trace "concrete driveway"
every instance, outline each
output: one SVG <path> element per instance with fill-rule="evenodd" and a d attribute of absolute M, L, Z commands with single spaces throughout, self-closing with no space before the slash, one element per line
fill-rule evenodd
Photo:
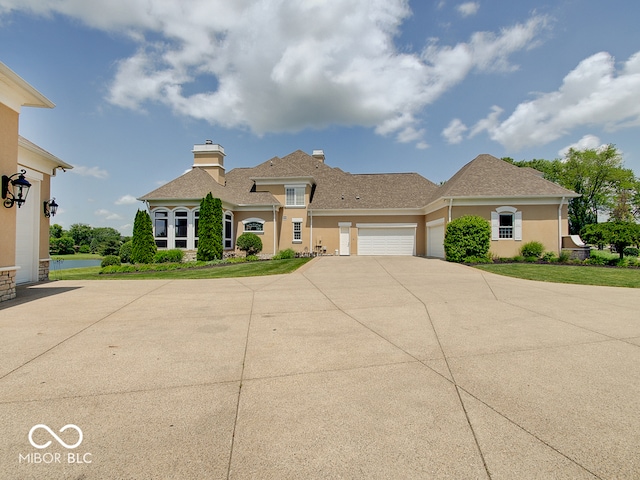
<path fill-rule="evenodd" d="M 498 277 L 459 265 L 413 257 L 323 257 L 288 276 L 214 280 L 134 281 L 61 281 L 31 287 L 0 308 L 0 479 L 338 479 L 525 479 L 640 478 L 640 290 L 551 284 Z"/>

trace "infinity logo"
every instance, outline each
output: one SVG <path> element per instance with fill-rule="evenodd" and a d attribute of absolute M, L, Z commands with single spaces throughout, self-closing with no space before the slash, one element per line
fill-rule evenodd
<path fill-rule="evenodd" d="M 51 439 L 42 445 L 40 445 L 34 442 L 32 437 L 34 432 L 38 429 L 41 428 L 47 431 L 59 444 L 68 449 L 75 449 L 82 443 L 83 439 L 83 434 L 81 429 L 77 426 L 73 424 L 68 424 L 61 428 L 59 432 L 61 433 L 70 428 L 75 429 L 78 433 L 79 437 L 77 442 L 72 445 L 67 444 L 53 431 L 46 425 L 42 424 L 39 424 L 32 427 L 29 433 L 28 438 L 32 446 L 38 449 L 43 449 L 48 447 L 52 443 Z"/>

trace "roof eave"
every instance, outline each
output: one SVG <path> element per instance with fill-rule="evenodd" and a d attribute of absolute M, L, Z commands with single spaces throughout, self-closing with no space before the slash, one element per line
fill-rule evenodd
<path fill-rule="evenodd" d="M 18 93 L 20 99 L 18 103 L 22 106 L 45 108 L 54 108 L 55 104 L 17 74 L 0 61 L 0 88 L 2 83 L 5 83 L 13 92 Z"/>

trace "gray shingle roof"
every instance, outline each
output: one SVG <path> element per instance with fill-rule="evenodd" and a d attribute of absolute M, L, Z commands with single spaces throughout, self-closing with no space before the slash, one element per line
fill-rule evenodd
<path fill-rule="evenodd" d="M 314 186 L 309 209 L 404 209 L 421 208 L 439 198 L 458 197 L 557 196 L 574 197 L 575 193 L 540 177 L 536 172 L 515 166 L 490 155 L 480 155 L 463 167 L 448 181 L 440 187 L 416 173 L 354 174 L 332 167 L 302 151 L 298 150 L 282 158 L 274 157 L 252 168 L 236 168 L 225 174 L 226 185 L 220 185 L 204 170 L 196 168 L 140 198 L 140 200 L 174 200 L 201 199 L 209 193 L 226 202 L 236 205 L 280 205 L 270 193 L 257 191 L 253 188 L 255 179 L 306 177 L 312 179 Z"/>
<path fill-rule="evenodd" d="M 487 154 L 482 154 L 464 166 L 449 180 L 436 191 L 430 200 L 434 201 L 439 198 L 460 197 L 487 197 L 558 196 L 573 197 L 578 195 L 573 192 L 543 178 L 529 169 L 521 168 Z"/>
<path fill-rule="evenodd" d="M 223 201 L 237 205 L 249 204 L 264 205 L 278 205 L 277 200 L 268 192 L 249 192 L 253 183 L 249 178 L 242 175 L 246 169 L 235 169 L 227 175 L 227 185 L 223 186 L 204 170 L 199 168 L 193 168 L 192 170 L 153 191 L 142 196 L 138 200 L 198 200 L 204 198 L 210 191 L 214 197 L 219 198 Z M 231 175 L 235 170 L 239 170 L 236 174 Z"/>

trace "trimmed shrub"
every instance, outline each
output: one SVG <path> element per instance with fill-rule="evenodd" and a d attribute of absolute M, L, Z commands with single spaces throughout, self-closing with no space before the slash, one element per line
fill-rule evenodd
<path fill-rule="evenodd" d="M 113 255 L 108 255 L 103 258 L 103 259 L 101 263 L 101 267 L 116 266 L 120 266 L 121 264 L 121 259 L 119 256 Z"/>
<path fill-rule="evenodd" d="M 542 260 L 546 262 L 551 262 L 549 263 L 555 262 L 559 259 L 558 258 L 555 252 L 550 252 L 547 252 L 542 255 Z"/>
<path fill-rule="evenodd" d="M 623 257 L 624 258 L 616 258 L 609 260 L 608 265 L 620 267 L 628 267 L 630 263 L 628 259 Z"/>
<path fill-rule="evenodd" d="M 240 250 L 245 252 L 247 256 L 254 255 L 262 250 L 263 247 L 261 239 L 256 234 L 245 232 L 238 237 L 236 243 L 237 246 Z"/>
<path fill-rule="evenodd" d="M 131 263 L 132 243 L 131 239 L 130 241 L 125 242 L 120 248 L 119 255 L 123 263 Z"/>
<path fill-rule="evenodd" d="M 135 217 L 133 229 L 132 248 L 130 258 L 131 263 L 151 263 L 157 250 L 153 234 L 153 228 L 150 216 L 145 210 L 138 210 Z"/>
<path fill-rule="evenodd" d="M 285 250 L 280 250 L 277 254 L 272 257 L 273 260 L 292 259 L 295 258 L 296 253 L 293 249 L 289 248 Z"/>
<path fill-rule="evenodd" d="M 465 258 L 464 263 L 481 264 L 488 263 L 492 263 L 493 261 L 491 258 L 487 257 L 480 257 L 470 256 Z"/>
<path fill-rule="evenodd" d="M 254 255 L 250 255 L 246 257 L 245 256 L 246 261 L 251 262 L 258 261 L 261 259 L 258 256 Z"/>
<path fill-rule="evenodd" d="M 468 258 L 484 258 L 489 259 L 489 253 L 491 233 L 491 227 L 489 222 L 485 219 L 479 216 L 464 216 L 447 223 L 444 244 L 446 261 L 461 263 L 466 262 Z"/>
<path fill-rule="evenodd" d="M 543 244 L 534 240 L 523 245 L 520 250 L 521 255 L 525 257 L 525 258 L 530 257 L 534 257 L 538 260 L 543 254 L 545 249 Z"/>
<path fill-rule="evenodd" d="M 153 263 L 178 263 L 182 262 L 184 255 L 183 251 L 179 249 L 173 249 L 169 250 L 162 250 L 157 252 L 154 256 Z"/>
<path fill-rule="evenodd" d="M 233 258 L 228 258 L 224 263 L 234 264 L 241 263 L 245 263 L 247 262 L 247 258 L 245 257 L 231 257 Z"/>
<path fill-rule="evenodd" d="M 627 247 L 623 249 L 624 256 L 629 256 L 638 257 L 640 253 L 640 249 L 639 249 L 635 247 Z"/>

